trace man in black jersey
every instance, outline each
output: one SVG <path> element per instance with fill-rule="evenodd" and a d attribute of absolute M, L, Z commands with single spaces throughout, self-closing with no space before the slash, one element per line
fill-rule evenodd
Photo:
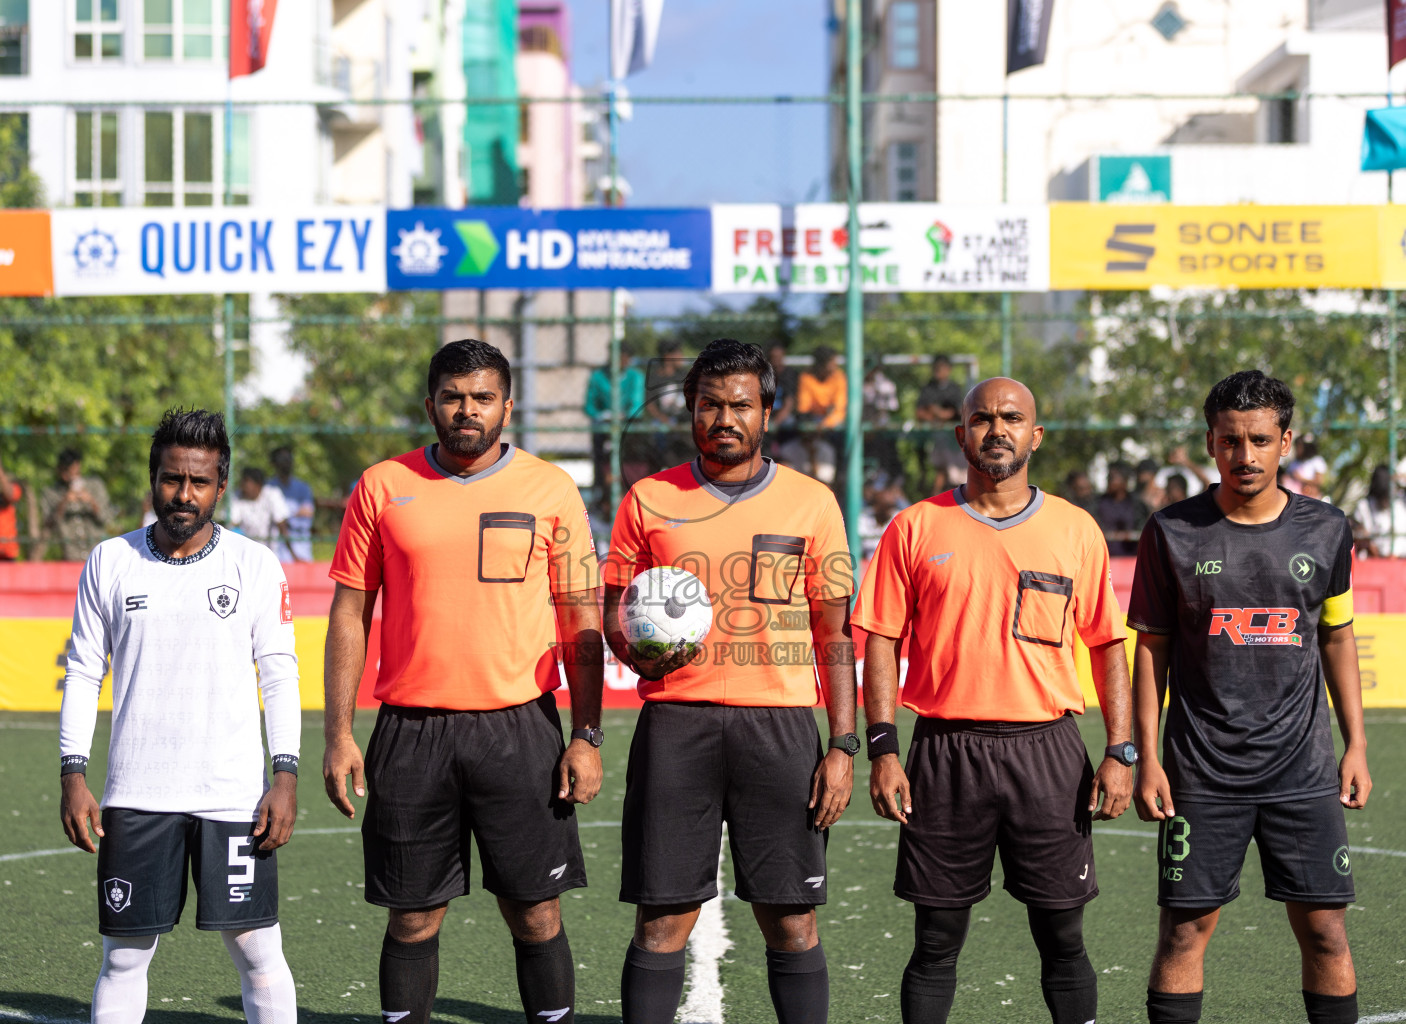
<path fill-rule="evenodd" d="M 1205 403 L 1208 451 L 1216 460 L 1221 483 L 1155 514 L 1141 535 L 1128 622 L 1138 633 L 1133 680 L 1136 740 L 1142 754 L 1134 796 L 1140 817 L 1159 822 L 1159 936 L 1146 1000 L 1150 1024 L 1195 1022 L 1201 1013 L 1203 960 L 1221 907 L 1237 897 L 1240 872 L 1250 838 L 1257 842 L 1268 898 L 1283 902 L 1302 953 L 1303 995 L 1309 1024 L 1353 1024 L 1357 1019 L 1356 980 L 1345 931 L 1345 908 L 1355 897 L 1343 808 L 1363 808 L 1370 791 L 1351 597 L 1352 533 L 1347 517 L 1330 505 L 1276 487 L 1276 469 L 1292 449 L 1293 395 L 1284 383 L 1256 371 L 1240 371 L 1214 385 Z M 1347 752 L 1336 765 L 1322 676 L 1326 680 Z M 1163 697 L 1171 694 L 1161 765 L 1155 747 Z"/>

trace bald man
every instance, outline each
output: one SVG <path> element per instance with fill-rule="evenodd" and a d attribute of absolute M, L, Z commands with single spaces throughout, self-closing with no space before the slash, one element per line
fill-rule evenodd
<path fill-rule="evenodd" d="M 1084 510 L 1028 484 L 1027 464 L 1044 439 L 1032 393 L 1018 381 L 998 377 L 979 383 L 966 397 L 956 437 L 970 466 L 966 484 L 900 511 L 885 532 L 861 586 L 852 622 L 868 633 L 864 677 L 871 801 L 878 815 L 901 823 L 895 893 L 915 905 L 915 946 L 901 983 L 904 1022 L 945 1022 L 954 999 L 957 962 L 974 905 L 989 894 L 995 852 L 1000 851 L 1007 891 L 1027 907 L 1030 929 L 1042 961 L 1041 987 L 1055 1024 L 1092 1024 L 1097 1010 L 1096 978 L 1082 939 L 1083 906 L 1097 895 L 1090 822 L 1117 818 L 1129 805 L 1132 787 L 1131 705 L 1123 626 L 1109 580 L 1109 554 L 1100 528 Z M 1109 745 L 1095 772 L 1073 717 L 1085 711 L 1074 651 L 1076 635 L 1089 648 Z M 900 701 L 919 715 L 905 768 L 900 762 L 895 720 L 899 654 L 907 637 L 908 667 Z"/>

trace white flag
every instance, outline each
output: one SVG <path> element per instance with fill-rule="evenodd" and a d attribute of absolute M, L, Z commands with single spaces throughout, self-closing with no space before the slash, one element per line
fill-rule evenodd
<path fill-rule="evenodd" d="M 611 51 L 611 77 L 617 81 L 646 68 L 652 62 L 664 0 L 611 0 L 612 28 Z"/>

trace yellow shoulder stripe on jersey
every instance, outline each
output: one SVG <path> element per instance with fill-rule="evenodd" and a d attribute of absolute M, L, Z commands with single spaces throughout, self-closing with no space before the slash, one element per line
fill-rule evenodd
<path fill-rule="evenodd" d="M 1353 620 L 1353 599 L 1352 590 L 1348 589 L 1344 593 L 1326 598 L 1323 604 L 1320 619 L 1320 625 L 1331 627 L 1343 625 Z"/>

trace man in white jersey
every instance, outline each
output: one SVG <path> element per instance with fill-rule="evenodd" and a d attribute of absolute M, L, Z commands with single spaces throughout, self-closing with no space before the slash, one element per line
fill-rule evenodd
<path fill-rule="evenodd" d="M 138 1024 L 147 1010 L 147 971 L 160 933 L 172 931 L 184 906 L 189 861 L 198 893 L 196 928 L 219 931 L 240 974 L 245 1014 L 250 1024 L 296 1024 L 296 989 L 280 945 L 275 849 L 289 840 L 296 816 L 296 779 L 300 734 L 300 705 L 290 597 L 284 574 L 271 550 L 210 521 L 227 484 L 230 450 L 222 416 L 200 410 L 167 412 L 152 438 L 150 469 L 156 524 L 98 544 L 88 558 L 80 579 L 60 722 L 62 822 L 71 843 L 97 854 L 99 932 L 103 935 L 103 964 L 93 993 L 93 1024 Z M 101 812 L 85 782 L 100 690 L 111 657 L 113 718 Z M 259 702 L 261 692 L 273 769 L 271 787 L 266 777 Z M 95 849 L 88 827 L 102 840 Z"/>

